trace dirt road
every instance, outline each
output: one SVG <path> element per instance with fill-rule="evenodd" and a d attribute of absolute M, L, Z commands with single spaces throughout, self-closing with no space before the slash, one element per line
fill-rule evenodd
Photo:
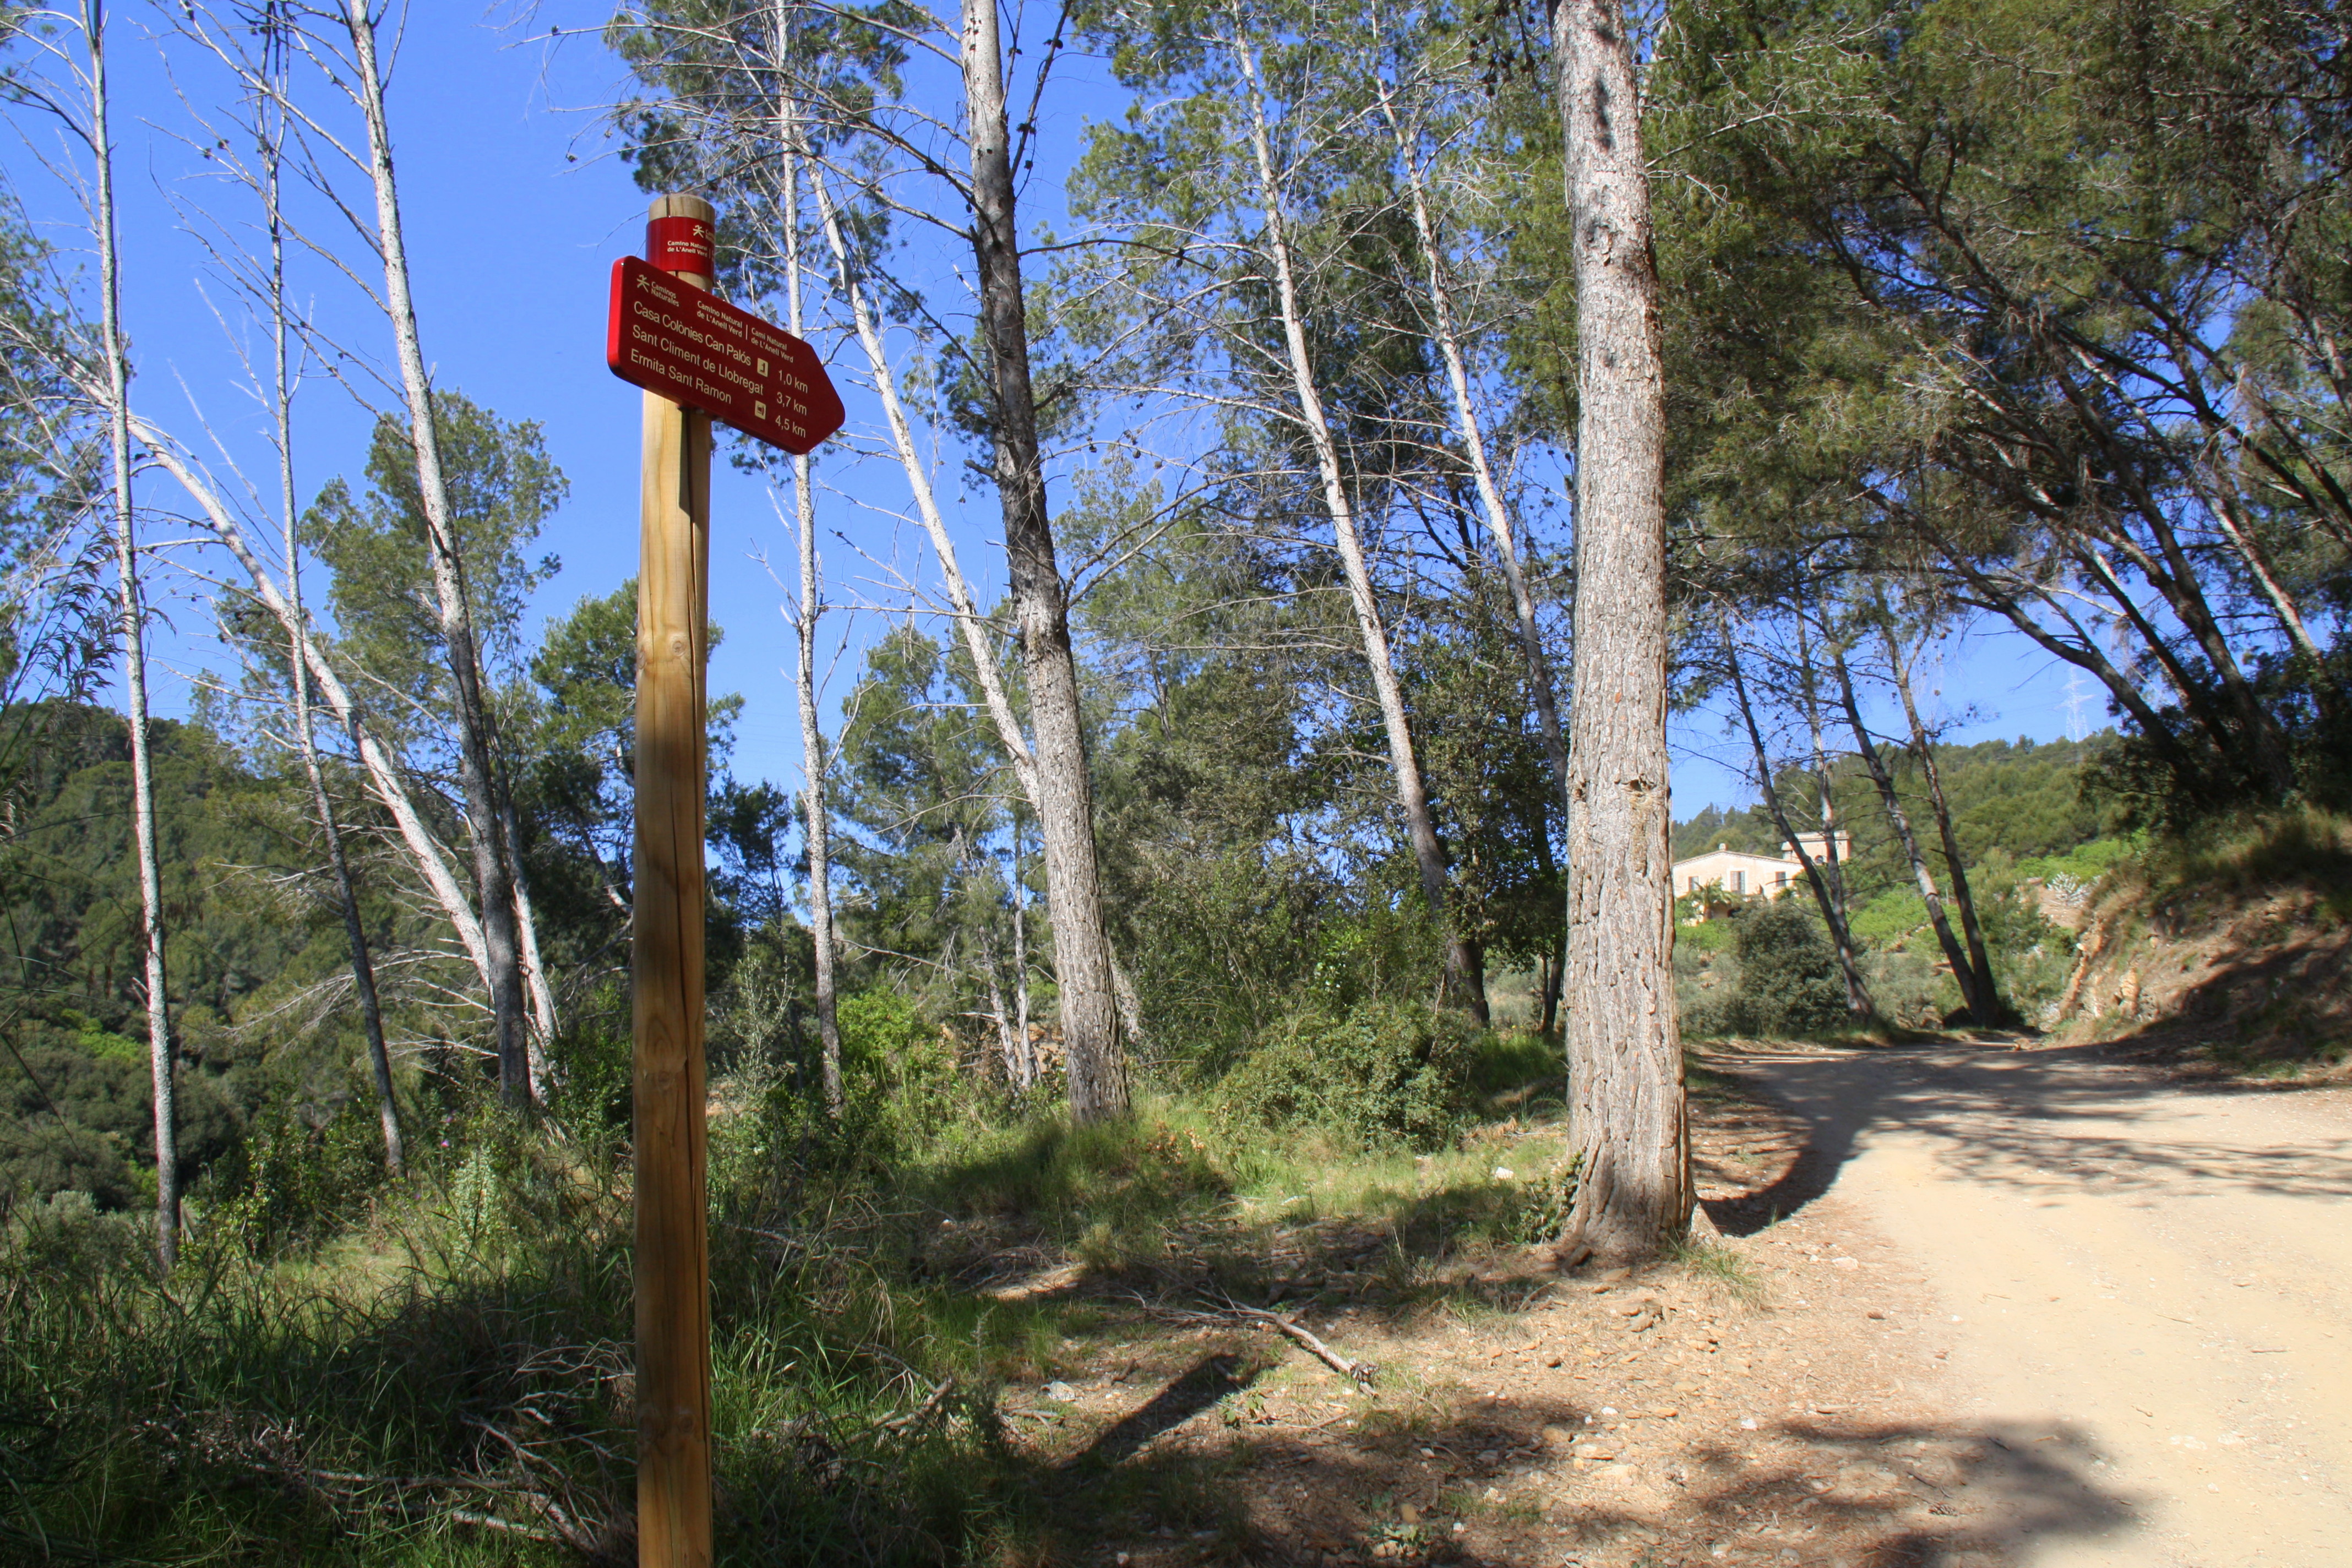
<path fill-rule="evenodd" d="M 1997 1454 L 1976 1495 L 1986 1501 L 1983 1536 L 2032 1568 L 2320 1568 L 2352 1563 L 2352 1112 L 2342 1090 L 2285 1091 L 2184 1085 L 2084 1049 L 1944 1048 L 1723 1052 L 1719 1064 L 1798 1114 L 1809 1127 L 1807 1152 L 1775 1184 L 1717 1214 L 1734 1234 L 1817 1205 L 1855 1212 L 1893 1245 L 1892 1265 L 1930 1295 L 1947 1406 L 1993 1439 Z"/>

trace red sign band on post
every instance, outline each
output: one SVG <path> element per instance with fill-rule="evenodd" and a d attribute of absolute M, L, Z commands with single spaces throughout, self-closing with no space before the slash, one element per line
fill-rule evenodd
<path fill-rule="evenodd" d="M 707 277 L 714 275 L 714 225 L 703 219 L 681 215 L 652 218 L 648 221 L 646 255 L 651 265 L 664 271 L 692 273 Z"/>
<path fill-rule="evenodd" d="M 607 362 L 614 375 L 794 454 L 805 454 L 840 427 L 846 416 L 843 405 L 814 347 L 768 322 L 634 257 L 614 262 L 608 323 Z"/>

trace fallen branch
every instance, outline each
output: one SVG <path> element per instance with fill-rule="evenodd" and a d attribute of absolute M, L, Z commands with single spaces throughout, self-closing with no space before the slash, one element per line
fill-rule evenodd
<path fill-rule="evenodd" d="M 1334 1371 L 1353 1380 L 1361 1390 L 1370 1390 L 1380 1371 L 1377 1363 L 1341 1356 L 1318 1337 L 1296 1321 L 1273 1311 L 1229 1303 L 1226 1310 L 1233 1315 L 1271 1326 L 1302 1346 Z"/>
<path fill-rule="evenodd" d="M 535 1541 L 577 1546 L 579 1542 L 554 1531 L 537 1529 L 491 1515 L 467 1510 L 452 1510 L 445 1516 L 454 1521 Z"/>
<path fill-rule="evenodd" d="M 1297 1321 L 1267 1310 L 1245 1306 L 1226 1298 L 1216 1300 L 1210 1310 L 1170 1307 L 1134 1291 L 1130 1297 L 1146 1311 L 1167 1321 L 1195 1324 L 1230 1322 L 1236 1319 L 1273 1328 L 1297 1342 L 1335 1372 L 1354 1381 L 1360 1389 L 1370 1390 L 1381 1368 L 1373 1362 L 1346 1358 Z"/>
<path fill-rule="evenodd" d="M 903 1415 L 878 1423 L 878 1430 L 898 1432 L 919 1424 L 939 1409 L 956 1384 L 956 1379 L 951 1376 L 941 1381 L 916 1408 Z"/>

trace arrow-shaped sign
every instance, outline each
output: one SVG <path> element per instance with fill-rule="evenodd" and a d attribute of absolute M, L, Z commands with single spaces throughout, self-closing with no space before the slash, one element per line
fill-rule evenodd
<path fill-rule="evenodd" d="M 636 258 L 621 258 L 614 266 L 607 339 L 607 364 L 619 378 L 706 414 L 742 432 L 797 455 L 806 453 L 843 426 L 845 409 L 815 351 L 803 341 Z"/>

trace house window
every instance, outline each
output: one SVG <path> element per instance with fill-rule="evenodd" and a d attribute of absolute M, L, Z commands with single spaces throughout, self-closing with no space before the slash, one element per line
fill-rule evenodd
<path fill-rule="evenodd" d="M 1788 884 L 1788 874 L 1784 871 L 1775 873 L 1775 889 L 1784 889 Z"/>
<path fill-rule="evenodd" d="M 1735 870 L 1732 874 L 1733 886 L 1732 889 L 1735 894 L 1744 895 L 1746 891 L 1744 870 Z"/>

